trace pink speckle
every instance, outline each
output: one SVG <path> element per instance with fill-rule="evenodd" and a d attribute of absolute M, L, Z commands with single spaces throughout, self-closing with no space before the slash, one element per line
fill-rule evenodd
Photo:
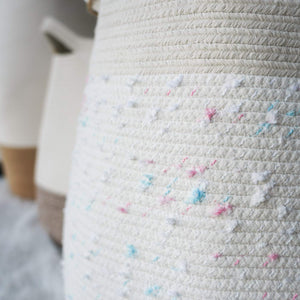
<path fill-rule="evenodd" d="M 213 213 L 213 216 L 219 216 L 225 213 L 229 213 L 228 212 L 232 211 L 233 208 L 231 204 L 228 203 L 224 205 L 218 204 L 216 208 Z"/>
<path fill-rule="evenodd" d="M 165 205 L 170 203 L 171 202 L 175 201 L 175 199 L 171 197 L 165 196 L 164 197 L 160 197 L 160 205 Z"/>
<path fill-rule="evenodd" d="M 182 163 L 184 163 L 188 158 L 189 157 L 185 157 L 184 159 L 183 157 Z"/>
<path fill-rule="evenodd" d="M 218 259 L 218 258 L 222 257 L 222 253 L 218 252 L 218 253 L 213 254 L 213 258 Z"/>
<path fill-rule="evenodd" d="M 217 161 L 218 160 L 214 160 L 211 164 L 212 167 Z"/>
<path fill-rule="evenodd" d="M 211 120 L 216 113 L 216 109 L 214 108 L 206 108 L 206 115 L 209 120 L 210 122 Z"/>
<path fill-rule="evenodd" d="M 267 295 L 267 292 L 265 292 L 262 298 L 263 298 L 263 299 L 267 297 L 268 293 Z"/>
<path fill-rule="evenodd" d="M 128 214 L 128 212 L 125 208 L 121 207 L 119 207 L 118 210 L 123 213 Z"/>
<path fill-rule="evenodd" d="M 201 174 L 203 174 L 207 169 L 207 167 L 205 166 L 199 166 L 198 169 Z"/>
<path fill-rule="evenodd" d="M 175 168 L 180 169 L 184 166 L 183 165 L 188 158 L 189 157 L 184 157 L 181 162 L 172 164 L 172 165 L 162 170 L 164 171 L 161 172 L 166 173 L 170 170 L 168 169 L 170 169 L 174 167 Z"/>
<path fill-rule="evenodd" d="M 182 163 L 177 164 L 177 168 L 179 168 L 179 169 L 183 167 L 183 165 L 188 158 L 189 157 L 184 157 L 181 162 Z"/>
<path fill-rule="evenodd" d="M 147 88 L 146 90 L 145 88 L 144 94 L 147 94 L 149 90 L 149 88 Z"/>
<path fill-rule="evenodd" d="M 153 164 L 156 163 L 152 160 L 146 160 L 146 164 Z"/>
<path fill-rule="evenodd" d="M 275 261 L 275 260 L 279 259 L 279 255 L 275 253 L 273 253 L 268 256 L 271 261 Z"/>
<path fill-rule="evenodd" d="M 166 94 L 168 97 L 170 95 L 171 91 L 170 89 Z"/>
<path fill-rule="evenodd" d="M 190 170 L 188 170 L 187 173 L 188 177 L 190 178 L 194 177 L 197 173 L 198 172 L 194 169 Z"/>
<path fill-rule="evenodd" d="M 239 121 L 243 116 L 244 118 L 244 114 L 240 114 L 238 117 Z"/>
<path fill-rule="evenodd" d="M 191 92 L 191 96 L 193 96 L 197 90 L 195 89 Z"/>
<path fill-rule="evenodd" d="M 191 206 L 190 206 L 186 208 L 186 212 L 183 212 L 182 215 L 184 215 L 193 207 Z"/>
<path fill-rule="evenodd" d="M 270 263 L 268 262 L 274 261 L 278 259 L 279 259 L 279 255 L 275 253 L 271 253 L 273 254 L 268 255 L 269 260 L 264 263 L 263 266 L 265 267 Z"/>
<path fill-rule="evenodd" d="M 235 266 L 239 264 L 241 262 L 239 261 L 241 260 L 237 259 L 234 264 Z"/>
<path fill-rule="evenodd" d="M 295 300 L 298 296 L 298 294 L 295 294 L 292 299 L 293 300 Z"/>

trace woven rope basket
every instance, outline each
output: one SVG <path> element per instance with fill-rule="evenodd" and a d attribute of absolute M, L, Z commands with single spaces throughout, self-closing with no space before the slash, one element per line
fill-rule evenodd
<path fill-rule="evenodd" d="M 65 195 L 60 195 L 57 193 L 52 192 L 45 189 L 37 186 L 36 189 L 36 193 L 37 201 L 39 209 L 39 214 L 40 220 L 44 227 L 47 231 L 51 237 L 56 243 L 61 244 L 62 238 L 63 216 L 63 211 L 65 204 Z"/>
<path fill-rule="evenodd" d="M 36 148 L 17 148 L 13 147 L 1 146 L 1 151 L 4 168 L 4 172 L 11 190 L 15 195 L 31 200 L 35 198 L 34 177 L 34 169 L 36 154 Z"/>
<path fill-rule="evenodd" d="M 296 299 L 300 293 L 300 227 L 300 167 L 299 162 L 300 140 L 300 83 L 299 79 L 300 53 L 300 6 L 298 1 L 285 0 L 171 1 L 116 1 L 103 0 L 100 5 L 95 41 L 83 106 L 78 124 L 77 141 L 73 154 L 72 178 L 66 207 L 64 241 L 64 271 L 66 298 L 75 300 L 88 299 L 181 299 L 189 300 L 226 299 Z"/>
<path fill-rule="evenodd" d="M 42 25 L 42 31 L 48 38 L 55 51 L 53 55 L 43 116 L 42 117 L 36 168 L 35 181 L 37 188 L 37 198 L 39 206 L 39 212 L 42 223 L 51 236 L 57 243 L 61 244 L 62 240 L 63 209 L 68 188 L 71 160 L 71 154 L 74 147 L 77 121 L 82 101 L 83 91 L 88 69 L 88 63 L 92 45 L 92 39 L 79 36 L 70 30 L 67 26 L 52 18 L 46 18 Z"/>

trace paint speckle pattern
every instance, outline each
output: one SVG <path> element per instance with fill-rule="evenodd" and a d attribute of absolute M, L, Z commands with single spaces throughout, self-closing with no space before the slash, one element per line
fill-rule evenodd
<path fill-rule="evenodd" d="M 73 158 L 73 172 L 68 205 L 67 234 L 76 234 L 77 238 L 67 241 L 65 253 L 78 253 L 73 257 L 66 257 L 66 270 L 71 278 L 77 282 L 78 293 L 84 297 L 85 293 L 106 295 L 101 299 L 113 299 L 114 293 L 133 299 L 156 297 L 160 299 L 170 299 L 170 282 L 177 291 L 177 299 L 192 299 L 193 295 L 211 295 L 215 298 L 239 294 L 241 299 L 263 298 L 266 285 L 273 288 L 268 292 L 268 297 L 293 296 L 291 291 L 297 292 L 299 259 L 299 200 L 299 131 L 288 138 L 284 136 L 289 127 L 298 127 L 299 117 L 286 115 L 299 102 L 299 92 L 295 93 L 287 99 L 287 87 L 293 83 L 292 79 L 245 76 L 243 85 L 229 90 L 230 98 L 219 99 L 227 75 L 203 75 L 185 75 L 180 85 L 168 97 L 162 92 L 165 84 L 172 76 L 140 76 L 139 83 L 129 92 L 126 86 L 127 77 L 112 77 L 104 82 L 100 77 L 90 78 L 86 91 L 86 100 L 79 120 L 78 139 Z M 281 99 L 277 104 L 278 124 L 256 137 L 255 130 L 260 120 L 264 120 L 267 109 L 276 97 Z M 213 105 L 217 112 L 206 127 L 198 126 L 198 116 L 205 113 L 207 105 Z M 238 123 L 233 122 L 238 113 L 228 113 L 227 108 L 243 102 L 242 111 L 247 116 Z M 157 120 L 148 124 L 147 116 L 154 106 L 160 108 Z M 143 92 L 151 82 L 160 82 L 161 86 L 149 90 L 146 96 Z M 157 135 L 158 130 L 168 124 L 170 129 L 165 136 Z M 188 272 L 184 272 L 177 266 L 180 260 L 186 260 Z M 167 107 L 180 101 L 181 108 L 171 113 Z M 129 96 L 138 99 L 137 106 L 126 106 Z M 76 270 L 78 265 L 84 267 L 89 276 L 81 276 Z M 117 119 L 113 114 L 116 104 L 123 108 Z M 191 89 L 198 84 L 197 96 L 190 97 Z M 254 91 L 264 90 L 264 97 L 254 96 Z M 118 91 L 115 96 L 107 97 L 117 85 Z M 276 259 L 270 259 L 270 252 L 276 252 Z M 97 242 L 90 239 L 95 233 L 98 237 Z M 119 271 L 124 267 L 128 269 L 125 275 Z M 117 125 L 121 121 L 127 124 L 121 128 Z M 288 277 L 293 279 L 287 283 L 282 280 Z M 203 173 L 200 166 L 208 166 Z M 88 120 L 83 127 L 81 119 Z M 226 287 L 232 283 L 231 291 Z M 106 175 L 103 182 L 103 169 Z M 85 225 L 85 218 L 90 221 Z M 100 100 L 106 98 L 105 104 Z M 93 205 L 88 209 L 92 199 Z"/>
<path fill-rule="evenodd" d="M 150 12 L 137 15 L 114 18 L 114 11 L 121 12 L 124 7 L 117 1 L 104 1 L 96 33 L 102 38 L 95 45 L 90 74 L 85 91 L 85 99 L 78 122 L 77 140 L 73 155 L 69 194 L 65 214 L 64 251 L 64 274 L 67 299 L 78 300 L 156 299 L 169 300 L 215 300 L 298 299 L 300 282 L 300 113 L 300 80 L 293 74 L 285 73 L 279 57 L 277 68 L 263 68 L 257 60 L 248 72 L 243 63 L 239 73 L 234 67 L 228 72 L 229 64 L 221 71 L 213 58 L 200 62 L 202 73 L 189 62 L 179 68 L 185 45 L 180 45 L 177 68 L 168 59 L 168 52 L 159 51 L 163 58 L 154 62 L 148 60 L 149 52 L 159 53 L 154 45 L 156 38 L 147 24 Z M 168 1 L 164 5 L 155 0 L 150 6 L 160 5 L 164 13 L 151 9 L 151 17 L 157 20 L 166 31 L 172 28 L 178 33 L 178 39 L 170 36 L 162 46 L 168 48 L 171 41 L 184 40 L 179 32 L 186 32 L 185 37 L 188 41 L 197 29 L 189 26 L 193 21 L 193 13 L 201 23 L 205 18 L 218 19 L 202 4 L 192 10 L 175 10 Z M 216 0 L 214 10 L 226 9 L 236 17 L 237 3 L 231 0 L 225 5 L 222 1 Z M 166 15 L 192 19 L 174 29 L 172 22 L 163 22 Z M 139 28 L 133 26 L 141 21 L 148 36 L 145 42 L 140 40 Z M 269 14 L 261 14 L 259 20 L 277 12 L 270 0 L 265 0 Z M 123 34 L 128 28 L 132 29 L 129 42 L 137 47 L 128 48 Z M 242 21 L 251 24 L 257 4 L 247 8 L 252 17 Z M 210 40 L 207 27 L 198 25 L 205 41 Z M 235 26 L 234 18 L 228 18 L 226 27 Z M 272 35 L 266 40 L 280 42 L 279 36 Z M 101 57 L 110 51 L 113 62 Z M 125 5 L 126 11 L 133 10 L 133 1 Z M 195 52 L 189 53 L 191 61 L 199 51 L 191 45 Z M 134 51 L 135 59 L 126 56 L 127 51 Z M 224 36 L 222 32 L 213 37 L 214 41 Z M 204 52 L 209 45 L 199 43 Z M 192 7 L 192 1 L 186 0 L 186 7 Z M 206 12 L 200 18 L 198 14 L 200 9 Z M 160 61 L 169 61 L 167 69 Z M 120 51 L 118 45 L 124 49 L 124 56 Z M 119 30 L 109 30 L 111 25 Z M 141 46 L 146 53 L 139 52 Z M 243 41 L 242 31 L 239 41 Z"/>

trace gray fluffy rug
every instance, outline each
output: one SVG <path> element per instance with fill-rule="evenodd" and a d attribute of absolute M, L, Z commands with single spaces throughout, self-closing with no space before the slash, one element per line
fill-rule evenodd
<path fill-rule="evenodd" d="M 63 300 L 63 292 L 61 270 L 61 255 L 60 251 L 52 242 L 38 221 L 37 208 L 35 202 L 22 201 L 16 197 L 12 196 L 8 189 L 6 182 L 2 178 L 0 181 L 0 300 Z"/>

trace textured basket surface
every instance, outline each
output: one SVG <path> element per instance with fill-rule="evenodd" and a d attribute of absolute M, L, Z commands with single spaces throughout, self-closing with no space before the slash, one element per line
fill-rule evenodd
<path fill-rule="evenodd" d="M 299 66 L 300 58 L 300 9 L 298 1 L 242 1 L 237 0 L 191 1 L 104 1 L 101 4 L 86 96 L 79 120 L 77 142 L 74 152 L 72 176 L 66 211 L 64 250 L 65 262 L 64 270 L 66 294 L 70 299 L 101 299 L 110 300 L 126 298 L 136 300 L 152 298 L 196 300 L 219 299 L 296 299 L 299 292 L 300 242 L 299 238 L 300 202 L 299 128 L 300 118 Z"/>

